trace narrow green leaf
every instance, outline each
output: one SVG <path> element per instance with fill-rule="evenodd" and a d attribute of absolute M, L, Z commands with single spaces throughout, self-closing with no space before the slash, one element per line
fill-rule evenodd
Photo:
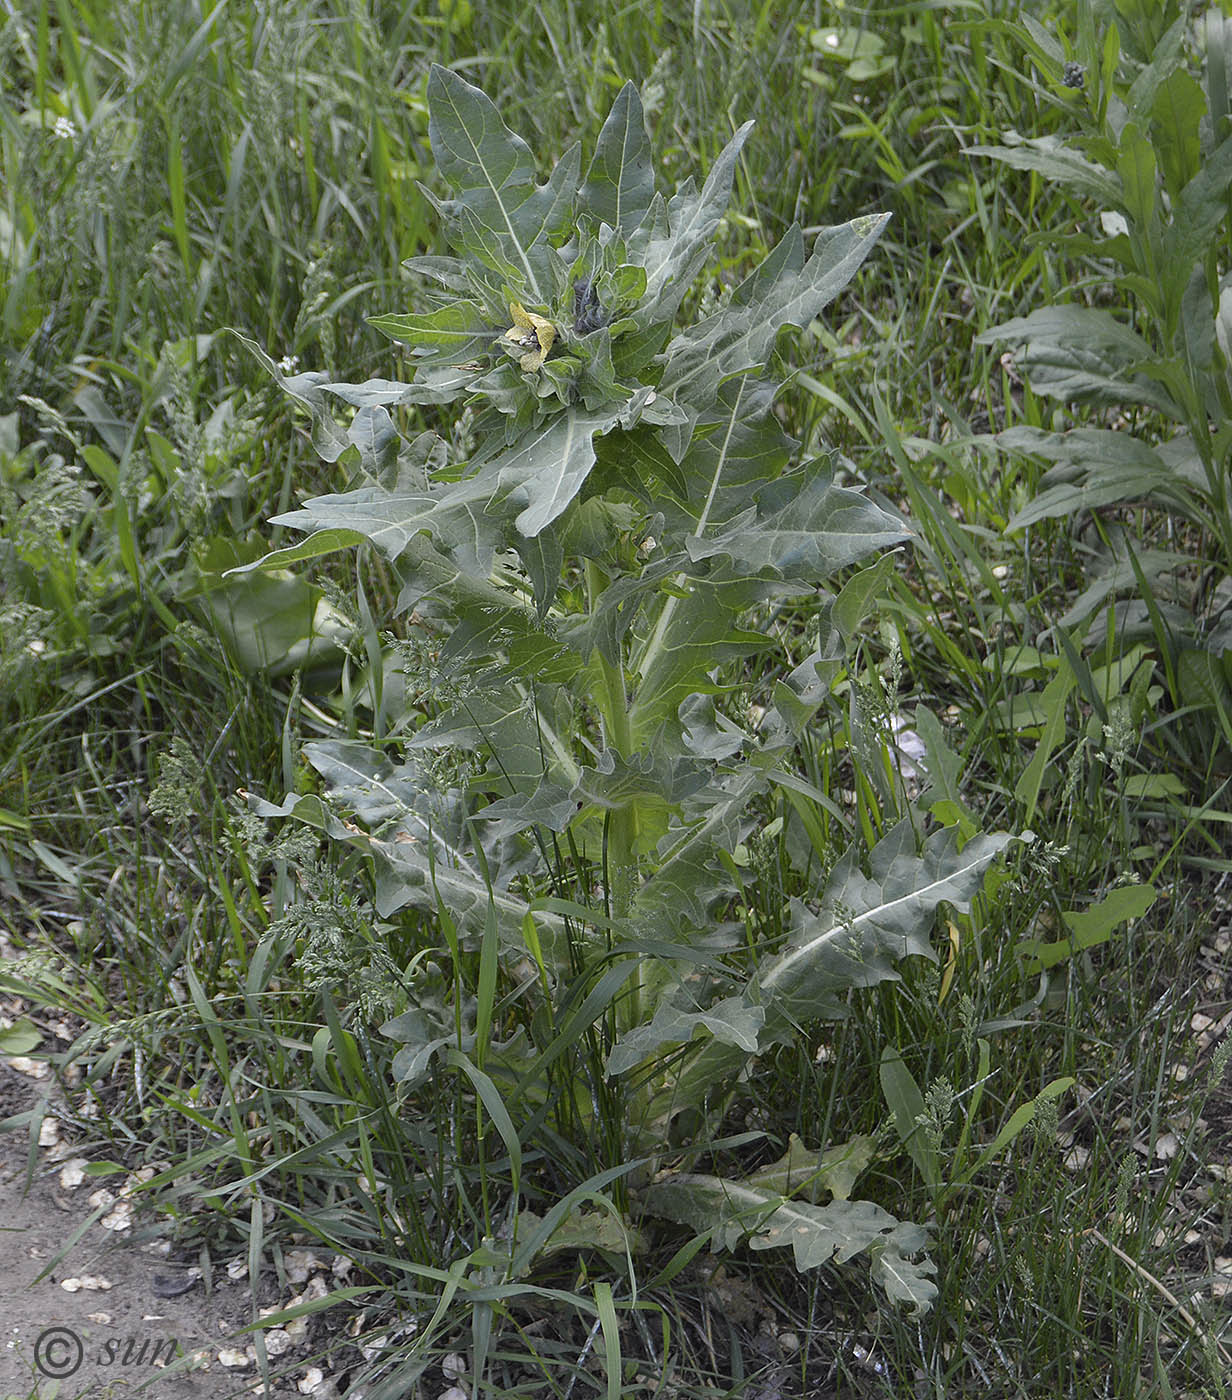
<path fill-rule="evenodd" d="M 353 547 L 363 542 L 363 533 L 342 529 L 317 531 L 301 543 L 274 551 L 253 562 L 226 570 L 222 576 L 228 579 L 257 571 L 266 572 L 276 572 L 284 569 L 289 565 Z"/>
<path fill-rule="evenodd" d="M 521 1142 L 508 1110 L 494 1081 L 457 1049 L 451 1048 L 445 1052 L 446 1062 L 453 1068 L 462 1072 L 473 1084 L 488 1115 L 501 1137 L 509 1157 L 511 1190 L 515 1200 L 519 1197 L 522 1166 Z"/>
<path fill-rule="evenodd" d="M 981 1151 L 980 1155 L 964 1175 L 964 1179 L 970 1179 L 986 1165 L 994 1161 L 1034 1119 L 1042 1104 L 1068 1091 L 1076 1082 L 1073 1077 L 1062 1077 L 1051 1082 L 1028 1103 L 1020 1106 L 1003 1126 L 993 1141 Z"/>
<path fill-rule="evenodd" d="M 611 1283 L 598 1281 L 595 1285 L 595 1304 L 603 1334 L 604 1346 L 604 1364 L 607 1381 L 606 1392 L 608 1400 L 619 1400 L 623 1392 L 623 1370 L 621 1360 L 621 1346 L 619 1322 L 614 1305 Z"/>
<path fill-rule="evenodd" d="M 935 1149 L 925 1136 L 918 1120 L 927 1114 L 924 1098 L 914 1078 L 896 1047 L 886 1045 L 881 1056 L 879 1076 L 883 1094 L 893 1117 L 896 1131 L 929 1189 L 934 1192 L 940 1189 L 943 1180 L 940 1161 Z"/>
<path fill-rule="evenodd" d="M 1024 805 L 1023 827 L 1029 828 L 1033 820 L 1046 773 L 1050 770 L 1052 755 L 1065 733 L 1066 702 L 1076 683 L 1076 677 L 1071 667 L 1063 660 L 1061 665 L 1044 690 L 1041 702 L 1046 717 L 1043 730 L 1034 755 L 1018 780 L 1014 791 L 1016 799 Z"/>
<path fill-rule="evenodd" d="M 1117 166 L 1123 189 L 1122 207 L 1144 236 L 1149 232 L 1155 211 L 1156 193 L 1156 171 L 1155 154 L 1149 142 L 1133 123 L 1128 123 L 1122 131 Z"/>

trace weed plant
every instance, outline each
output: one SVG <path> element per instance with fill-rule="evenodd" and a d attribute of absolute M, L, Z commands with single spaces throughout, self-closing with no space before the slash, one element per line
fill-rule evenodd
<path fill-rule="evenodd" d="M 325 1239 L 361 1263 L 319 1322 L 323 1357 L 360 1389 L 439 1393 L 441 1356 L 458 1350 L 491 1391 L 746 1393 L 767 1382 L 785 1394 L 1222 1395 L 1220 1260 L 1228 1257 L 1228 1100 L 1217 1028 L 1226 1006 L 1227 818 L 1219 479 L 1203 471 L 1052 514 L 1039 458 L 972 441 L 1005 430 L 1059 450 L 1075 428 L 1155 452 L 1177 429 L 1151 407 L 1052 399 L 1006 324 L 1081 301 L 1145 337 L 1155 366 L 1184 357 L 1183 335 L 1130 278 L 1178 219 L 1180 160 L 1220 151 L 1220 9 L 1113 6 L 656 6 L 598 21 L 557 0 L 526 7 L 11 3 L 0 7 L 0 695 L 0 870 L 7 1052 L 46 1055 L 64 1080 L 74 1136 L 100 1160 L 161 1166 L 146 1192 L 155 1221 L 189 1253 L 274 1270 L 292 1239 Z M 833 221 L 892 213 L 871 258 L 769 371 L 792 380 L 771 415 L 804 462 L 834 453 L 835 486 L 908 523 L 912 543 L 881 570 L 788 760 L 721 849 L 698 964 L 736 995 L 840 880 L 879 878 L 863 859 L 912 810 L 963 840 L 1033 830 L 969 906 L 943 904 L 893 981 L 849 993 L 842 1021 L 810 1020 L 745 1062 L 739 1093 L 706 1094 L 651 1144 L 653 1079 L 684 1075 L 714 1030 L 664 1040 L 624 1076 L 606 1073 L 620 1038 L 650 1024 L 677 951 L 609 952 L 603 930 L 553 941 L 554 910 L 533 910 L 550 995 L 519 919 L 489 939 L 487 885 L 446 958 L 436 899 L 384 907 L 365 823 L 328 842 L 306 825 L 261 821 L 238 787 L 307 816 L 326 788 L 306 754 L 383 750 L 442 721 L 440 636 L 395 614 L 403 565 L 370 548 L 228 577 L 293 539 L 263 523 L 359 483 L 353 455 L 323 466 L 296 410 L 224 325 L 264 347 L 282 378 L 323 370 L 332 384 L 396 377 L 394 349 L 366 319 L 376 310 L 422 312 L 425 284 L 399 265 L 443 250 L 449 223 L 431 154 L 428 91 L 434 61 L 480 87 L 549 171 L 579 138 L 588 151 L 631 77 L 665 192 L 714 167 L 747 117 L 708 276 L 681 299 L 678 327 L 711 315 L 798 223 L 807 247 Z M 722 1260 L 697 1243 L 711 1227 L 634 1214 L 652 1185 L 647 1167 L 767 1188 L 820 1212 L 795 1172 L 804 1152 L 816 1183 L 862 1166 L 857 1193 L 894 1217 L 928 1226 L 937 1297 L 920 1317 L 869 1287 L 867 1270 L 789 1270 L 785 1251 L 740 1246 L 756 1220 L 728 1215 Z M 764 645 L 725 664 L 706 724 L 753 729 L 824 639 L 815 598 L 758 599 L 740 623 Z M 598 818 L 507 887 L 530 912 L 543 870 L 559 871 L 590 920 L 614 897 L 612 824 Z M 467 741 L 460 754 L 421 749 L 432 791 L 466 792 L 473 852 L 476 807 L 515 795 L 476 771 L 492 751 Z M 480 426 L 430 402 L 396 408 L 401 437 L 437 432 L 452 469 L 474 459 Z M 418 1008 L 436 978 L 448 1032 L 418 1085 L 408 1069 L 431 1024 L 391 1040 L 375 1029 Z M 580 618 L 640 559 L 562 575 L 555 610 Z M 1069 149 L 1105 169 L 1115 188 L 1092 199 L 1020 155 Z M 1206 105 L 1170 145 L 1140 78 Z M 1124 157 L 1155 153 L 1155 202 L 1126 207 Z M 505 1064 L 565 1043 L 536 1086 L 511 1095 Z M 1174 398 L 1219 369 L 1215 331 L 1209 352 L 1158 383 Z M 634 961 L 640 990 L 585 1004 L 596 981 Z M 569 740 L 604 749 L 595 685 Z M 335 1318 L 364 1307 L 366 1364 Z M 478 680 L 476 664 L 445 658 L 445 680 Z M 662 857 L 643 847 L 636 881 L 653 882 Z M 491 1044 L 466 1046 L 483 1007 Z M 8 1125 L 37 1139 L 39 1112 Z"/>

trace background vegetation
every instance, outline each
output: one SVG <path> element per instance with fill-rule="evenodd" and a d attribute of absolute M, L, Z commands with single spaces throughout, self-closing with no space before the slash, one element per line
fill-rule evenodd
<path fill-rule="evenodd" d="M 1222 1034 L 1228 1009 L 1230 757 L 1226 424 L 1227 330 L 1186 351 L 1183 311 L 1150 297 L 1149 254 L 1182 215 L 1190 128 L 1203 166 L 1226 133 L 1227 47 L 1218 6 L 635 4 L 602 19 L 566 0 L 514 5 L 0 2 L 0 879 L 9 958 L 0 977 L 30 1015 L 5 1031 L 9 1054 L 37 1046 L 63 1073 L 80 1142 L 124 1167 L 171 1160 L 146 1186 L 151 1209 L 182 1247 L 269 1264 L 299 1234 L 351 1252 L 390 1347 L 373 1368 L 335 1328 L 321 1354 L 375 1395 L 433 1314 L 443 1283 L 424 1273 L 478 1248 L 500 1164 L 444 1158 L 474 1123 L 474 1093 L 451 1080 L 427 1116 L 400 1115 L 390 1090 L 394 1043 L 368 1033 L 394 970 L 409 967 L 431 937 L 418 916 L 381 922 L 371 908 L 371 873 L 302 832 L 257 823 L 238 794 L 312 791 L 300 741 L 369 732 L 392 580 L 375 557 L 238 584 L 222 572 L 286 541 L 265 520 L 341 482 L 228 326 L 292 362 L 354 381 L 386 373 L 392 351 L 364 318 L 407 306 L 402 259 L 441 250 L 425 106 L 429 63 L 445 63 L 483 86 L 547 170 L 575 138 L 589 146 L 626 77 L 639 86 L 665 189 L 708 168 L 742 120 L 758 122 L 741 155 L 713 296 L 755 264 L 794 221 L 809 229 L 885 209 L 895 217 L 856 282 L 795 345 L 783 424 L 811 450 L 840 452 L 846 479 L 910 518 L 917 535 L 801 748 L 800 772 L 824 798 L 822 821 L 873 842 L 926 779 L 972 828 L 1035 832 L 971 912 L 937 919 L 938 965 L 909 960 L 902 983 L 857 994 L 845 1023 L 756 1062 L 755 1103 L 725 1127 L 752 1168 L 781 1157 L 793 1132 L 813 1146 L 869 1135 L 878 1149 L 860 1189 L 901 1218 L 931 1222 L 940 1298 L 919 1318 L 871 1294 L 865 1272 L 828 1268 L 798 1277 L 773 1255 L 691 1256 L 684 1233 L 654 1235 L 636 1264 L 639 1304 L 610 1329 L 567 1301 L 628 1285 L 623 1251 L 563 1252 L 536 1284 L 560 1296 L 502 1303 L 453 1291 L 414 1364 L 489 1346 L 491 1393 L 751 1394 L 772 1381 L 782 1394 L 1224 1395 L 1232 1156 Z M 985 332 L 1051 305 L 1111 311 L 1151 347 L 1155 372 L 1104 357 L 1109 380 L 1162 383 L 1171 400 L 1056 385 L 1057 358 Z M 1176 403 L 1197 438 L 1211 425 L 1213 471 L 1133 478 L 1104 438 L 1113 488 L 1048 435 L 1089 428 L 1156 448 L 1170 441 Z M 763 839 L 745 900 L 752 927 L 793 887 L 790 820 Z M 1114 117 L 1158 54 L 1157 84 L 1193 117 L 1137 122 L 1150 162 Z M 1191 255 L 1218 314 L 1229 266 L 1226 183 Z M 1084 158 L 1145 195 L 1116 223 L 1092 176 L 1060 182 L 1059 144 L 1084 140 Z M 1014 1108 L 1063 1075 L 1077 1084 L 1002 1151 L 981 1159 Z M 978 152 L 1012 133 L 1059 142 L 1003 161 Z M 555 1166 L 571 1186 L 596 1169 L 582 1153 Z M 805 626 L 788 612 L 771 623 L 791 651 Z M 461 452 L 467 424 L 424 415 Z M 1033 509 L 1045 490 L 1077 486 L 1056 510 Z M 1010 454 L 987 441 L 1003 428 L 1024 430 Z M 271 960 L 275 935 L 311 955 Z"/>

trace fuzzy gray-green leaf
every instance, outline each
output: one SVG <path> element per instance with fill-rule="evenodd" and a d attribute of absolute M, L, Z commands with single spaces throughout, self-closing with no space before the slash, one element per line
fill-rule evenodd
<path fill-rule="evenodd" d="M 730 997 L 720 1001 L 701 1011 L 691 1011 L 673 1004 L 667 998 L 661 1002 L 651 1021 L 627 1031 L 617 1042 L 608 1056 L 607 1071 L 609 1075 L 623 1075 L 665 1045 L 672 1045 L 690 1041 L 698 1030 L 705 1030 L 720 1041 L 734 1045 L 750 1053 L 756 1050 L 759 1031 L 765 1018 L 761 1007 L 750 1006 L 739 997 Z"/>
<path fill-rule="evenodd" d="M 646 1190 L 644 1198 L 647 1210 L 711 1234 L 713 1250 L 732 1249 L 745 1237 L 754 1251 L 791 1247 L 796 1269 L 802 1273 L 832 1263 L 844 1263 L 861 1253 L 892 1249 L 890 1278 L 882 1270 L 875 1276 L 895 1301 L 912 1301 L 919 1312 L 928 1307 L 936 1290 L 923 1279 L 924 1288 L 910 1286 L 907 1272 L 896 1269 L 903 1254 L 923 1245 L 925 1237 L 918 1226 L 904 1226 L 875 1203 L 864 1201 L 834 1201 L 824 1206 L 791 1199 L 752 1184 L 705 1175 L 679 1173 L 665 1176 Z M 916 1267 L 918 1277 L 930 1268 L 926 1262 Z"/>
<path fill-rule="evenodd" d="M 654 193 L 653 163 L 640 98 L 632 82 L 626 82 L 611 109 L 602 129 L 580 195 L 580 206 L 598 219 L 627 234 L 636 229 L 645 215 Z"/>
<path fill-rule="evenodd" d="M 800 228 L 794 227 L 734 294 L 729 306 L 681 334 L 668 346 L 661 388 L 672 397 L 698 406 L 712 400 L 724 378 L 743 370 L 760 369 L 765 363 L 778 331 L 786 325 L 804 327 L 841 292 L 874 247 L 890 215 L 880 213 L 821 230 L 815 241 L 813 254 L 799 267 Z"/>
<path fill-rule="evenodd" d="M 1013 838 L 1006 834 L 976 836 L 959 851 L 957 833 L 951 827 L 934 833 L 917 856 L 910 822 L 906 819 L 880 841 L 871 854 L 872 878 L 864 876 L 853 861 L 841 861 L 825 892 L 817 915 L 795 900 L 787 948 L 762 966 L 753 979 L 754 996 L 767 1005 L 768 1020 L 783 1025 L 823 1015 L 841 1016 L 844 1010 L 840 996 L 851 988 L 898 978 L 894 963 L 909 955 L 936 959 L 929 937 L 937 905 L 945 901 L 964 911 L 982 887 L 987 868 Z"/>

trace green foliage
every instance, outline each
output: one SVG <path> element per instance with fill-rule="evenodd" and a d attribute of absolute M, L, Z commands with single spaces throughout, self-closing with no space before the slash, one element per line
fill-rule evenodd
<path fill-rule="evenodd" d="M 326 793 L 253 804 L 258 816 L 298 816 L 375 859 L 377 916 L 387 920 L 409 906 L 438 919 L 449 945 L 454 1003 L 426 977 L 382 1033 L 401 1043 L 393 1070 L 405 1093 L 447 1069 L 467 1075 L 511 1157 L 511 1211 L 535 1113 L 567 1136 L 558 1096 L 601 1074 L 605 1121 L 577 1125 L 612 1145 L 595 1163 L 606 1171 L 635 1153 L 661 1153 L 687 1114 L 689 1136 L 716 1135 L 745 1065 L 819 1019 L 841 1019 L 848 991 L 893 978 L 903 957 L 932 957 L 928 936 L 939 903 L 966 910 L 1008 837 L 921 836 L 906 817 L 869 852 L 867 877 L 854 847 L 836 863 L 815 911 L 797 899 L 783 915 L 788 936 L 777 951 L 742 957 L 720 921 L 736 892 L 728 854 L 756 827 L 756 811 L 836 677 L 848 638 L 884 576 L 873 564 L 820 606 L 816 647 L 776 687 L 753 730 L 723 710 L 741 666 L 767 653 L 767 638 L 744 623 L 753 610 L 809 597 L 838 574 L 910 537 L 899 518 L 835 481 L 832 460 L 804 460 L 776 417 L 775 343 L 780 328 L 809 326 L 863 263 L 886 222 L 880 215 L 821 230 L 809 255 L 797 226 L 699 322 L 677 330 L 674 320 L 715 239 L 749 127 L 738 129 L 701 185 L 657 192 L 640 97 L 630 83 L 619 92 L 586 170 L 573 146 L 541 185 L 528 146 L 508 131 L 494 102 L 454 72 L 434 66 L 428 86 L 431 146 L 454 197 L 433 200 L 456 256 L 411 259 L 427 311 L 375 317 L 373 325 L 404 345 L 410 377 L 346 385 L 317 372 L 288 377 L 251 341 L 248 347 L 310 415 L 314 441 L 326 459 L 352 462 L 353 487 L 275 518 L 309 537 L 252 568 L 274 567 L 366 541 L 381 551 L 399 582 L 397 612 L 437 639 L 430 670 L 412 675 L 434 715 L 426 726 L 392 712 L 387 751 L 349 741 L 305 746 Z M 801 1270 L 868 1251 L 890 1296 L 927 1307 L 936 1289 L 909 1260 L 925 1237 L 869 1203 L 792 1204 L 771 1188 L 675 1171 L 635 1197 L 643 1210 L 694 1224 L 711 1219 L 714 1192 L 734 1203 L 714 1245 L 792 1243 Z M 431 433 L 404 436 L 396 416 L 410 405 L 460 402 L 473 416 L 474 452 L 458 462 Z M 500 973 L 529 954 L 538 973 L 506 996 L 506 1040 L 493 1040 Z M 598 1035 L 607 1065 L 586 1066 Z M 345 427 L 335 417 L 339 403 L 356 409 Z M 466 755 L 443 780 L 440 763 Z"/>
<path fill-rule="evenodd" d="M 0 18 L 0 913 L 3 981 L 14 1049 L 64 1067 L 61 1132 L 104 1170 L 155 1162 L 148 1226 L 217 1270 L 237 1258 L 267 1275 L 294 1235 L 346 1256 L 357 1284 L 298 1305 L 339 1388 L 395 1397 L 444 1389 L 433 1364 L 455 1351 L 491 1395 L 666 1387 L 693 1394 L 757 1388 L 771 1325 L 802 1393 L 1223 1394 L 1227 1369 L 1202 1299 L 1228 1198 L 1217 1126 L 1227 1043 L 1189 1020 L 1219 998 L 1218 879 L 1230 866 L 1218 720 L 1223 662 L 1185 639 L 1221 617 L 1222 545 L 1200 539 L 1135 448 L 1074 439 L 1075 459 L 973 451 L 961 440 L 989 429 L 1112 429 L 1155 450 L 1176 432 L 1149 404 L 1068 410 L 972 339 L 994 325 L 1063 303 L 1102 309 L 1157 351 L 1160 340 L 1118 265 L 1055 233 L 1104 241 L 1102 185 L 1080 209 L 1058 180 L 967 153 L 1015 131 L 1068 146 L 1096 130 L 1110 24 L 1119 30 L 1112 87 L 1123 93 L 1172 22 L 1158 4 L 1016 4 L 845 6 L 670 0 L 599 17 L 567 0 L 520 6 L 11 0 Z M 738 116 L 758 119 L 733 168 L 734 207 L 720 219 L 671 332 L 705 321 L 796 221 L 806 244 L 841 211 L 894 211 L 858 278 L 792 341 L 793 385 L 771 412 L 802 457 L 831 455 L 836 481 L 910 517 L 912 548 L 739 616 L 762 649 L 727 663 L 677 719 L 721 775 L 769 740 L 766 713 L 801 724 L 763 792 L 702 852 L 715 902 L 664 943 L 607 917 L 616 797 L 587 775 L 582 823 L 552 788 L 502 818 L 482 712 L 458 745 L 409 750 L 401 743 L 465 704 L 473 673 L 446 651 L 452 613 L 397 614 L 401 564 L 365 546 L 355 532 L 268 535 L 264 519 L 322 493 L 366 486 L 359 450 L 389 469 L 370 415 L 349 447 L 352 407 L 323 389 L 325 465 L 260 363 L 205 333 L 227 323 L 339 383 L 402 374 L 366 309 L 430 318 L 434 291 L 475 299 L 399 262 L 442 248 L 437 201 L 458 200 L 431 162 L 427 91 L 433 59 L 478 82 L 548 170 L 635 79 L 663 196 L 720 159 Z M 930 959 L 885 960 L 900 977 L 835 995 L 853 1014 L 776 1030 L 757 978 L 812 928 L 847 847 L 863 880 L 883 886 L 864 855 L 912 813 L 919 832 L 1034 828 L 964 912 L 943 905 Z M 785 1246 L 707 1259 L 698 1246 L 752 1243 L 784 1202 L 805 1218 L 856 1195 L 910 1220 L 930 1220 L 938 1295 L 928 1314 L 871 1303 L 862 1269 L 795 1268 Z M 591 438 L 597 461 L 574 503 L 537 538 L 561 537 L 561 586 L 542 618 L 518 552 L 495 552 L 497 592 L 514 580 L 536 625 L 590 616 L 585 562 L 612 551 L 599 634 L 620 628 L 637 500 L 592 501 L 645 474 L 657 511 L 682 484 L 666 446 L 650 467 L 604 456 L 633 437 L 618 426 Z M 584 338 L 625 284 L 497 308 L 491 328 L 514 380 L 529 356 L 548 413 L 563 405 L 534 317 Z M 1119 453 L 1166 510 L 1116 503 L 1006 531 L 1049 466 L 1080 473 L 1087 448 Z M 422 837 L 441 832 L 438 886 L 381 917 L 370 873 L 374 835 Z M 425 473 L 468 475 L 477 413 L 445 401 L 385 405 L 407 443 L 427 427 Z M 341 825 L 337 840 L 302 822 L 268 832 L 230 793 L 324 791 L 303 739 L 351 794 L 300 814 Z M 1186 130 L 1197 82 L 1209 112 L 1225 110 L 1201 14 L 1160 77 Z M 595 685 L 547 673 L 571 707 L 555 720 L 570 757 L 590 769 L 603 740 Z M 649 780 L 620 773 L 643 812 L 634 878 L 648 885 L 677 812 L 651 809 Z M 1161 224 L 1194 151 L 1147 124 Z M 1139 145 L 1123 164 L 1082 148 L 1071 178 L 1100 163 L 1145 218 L 1150 164 Z M 643 143 L 633 124 L 592 176 L 589 147 L 576 164 L 598 199 Z M 478 852 L 516 867 L 539 834 L 548 848 L 490 900 Z M 643 1205 L 660 1182 L 694 1241 Z M 579 380 L 599 413 L 607 366 L 589 361 Z M 399 777 L 416 791 L 414 812 L 375 799 Z M 34 1143 L 43 1107 L 9 1123 Z M 1061 63 L 1022 61 L 1029 34 Z M 222 579 L 280 545 L 268 570 Z M 1073 1075 L 1074 1098 L 1036 1098 Z"/>
<path fill-rule="evenodd" d="M 1118 5 L 1115 12 L 1082 0 L 1074 46 L 1029 17 L 1013 28 L 1055 104 L 1063 108 L 1070 134 L 1026 137 L 1008 131 L 1006 145 L 973 147 L 971 152 L 1059 183 L 1084 205 L 1081 231 L 1058 240 L 1066 253 L 1089 264 L 1088 294 L 1004 322 L 981 335 L 980 342 L 1010 344 L 1016 367 L 1037 394 L 1058 401 L 1078 417 L 1077 426 L 1014 426 L 991 439 L 1003 450 L 1041 457 L 1050 464 L 1037 492 L 1007 523 L 1011 530 L 1091 511 L 1099 519 L 1104 548 L 1093 584 L 1067 613 L 1067 626 L 1084 622 L 1109 599 L 1128 594 L 1118 613 L 1119 631 L 1129 641 L 1154 635 L 1161 647 L 1174 702 L 1212 710 L 1227 740 L 1232 706 L 1227 658 L 1232 649 L 1232 497 L 1232 340 L 1227 329 L 1232 287 L 1227 270 L 1232 153 L 1227 73 L 1232 19 L 1213 6 L 1196 18 L 1187 7 Z M 1144 504 L 1184 523 L 1186 547 L 1144 551 L 1115 523 L 1118 509 Z"/>

